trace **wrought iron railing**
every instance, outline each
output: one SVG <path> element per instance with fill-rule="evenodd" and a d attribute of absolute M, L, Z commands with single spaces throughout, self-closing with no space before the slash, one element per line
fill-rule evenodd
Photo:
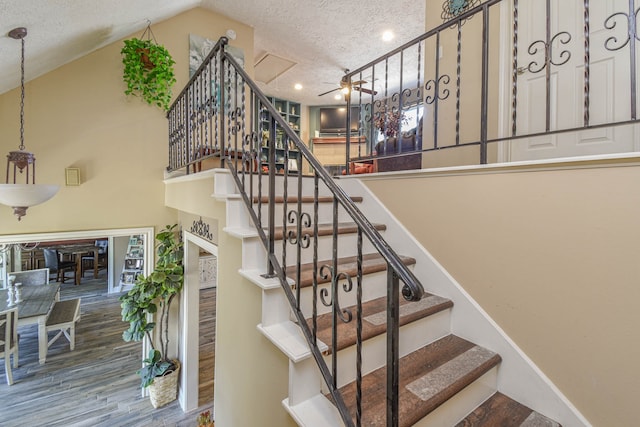
<path fill-rule="evenodd" d="M 347 100 L 351 107 L 360 107 L 360 128 L 347 133 L 346 162 L 376 161 L 422 154 L 423 166 L 438 165 L 438 156 L 465 148 L 474 153 L 472 158 L 460 156 L 449 161 L 488 163 L 619 152 L 640 151 L 639 131 L 632 128 L 638 124 L 637 52 L 639 3 L 635 0 L 596 2 L 585 0 L 475 0 L 464 2 L 444 2 L 443 18 L 448 20 L 424 34 L 344 76 L 343 84 L 353 89 Z M 402 124 L 390 119 L 390 114 L 409 116 L 412 109 L 421 109 L 423 121 L 411 114 L 411 123 Z M 351 142 L 366 138 L 367 144 L 358 144 L 358 156 L 349 158 Z M 605 134 L 610 129 L 623 129 L 624 135 Z M 402 133 L 412 127 L 417 135 Z"/>
<path fill-rule="evenodd" d="M 230 169 L 268 255 L 266 276 L 278 278 L 318 366 L 332 400 L 338 409 L 346 426 L 361 425 L 363 393 L 362 386 L 362 288 L 364 247 L 372 247 L 387 264 L 387 411 L 388 425 L 398 425 L 399 346 L 399 301 L 401 293 L 407 300 L 419 300 L 424 292 L 421 284 L 344 191 L 332 178 L 250 78 L 225 49 L 227 39 L 219 41 L 173 104 L 168 114 L 169 128 L 169 170 L 198 170 L 198 163 L 209 157 L 220 158 L 221 165 Z M 355 322 L 357 335 L 355 370 L 357 394 L 355 415 L 351 414 L 339 391 L 338 364 L 336 345 L 338 322 Z M 345 214 L 357 227 L 357 273 L 347 273 L 338 269 L 338 230 Z M 319 232 L 321 193 L 329 194 L 331 202 L 331 216 L 325 223 L 331 227 L 331 260 L 326 263 L 319 259 Z M 329 307 L 332 318 L 333 351 L 327 364 L 317 344 L 317 319 L 320 306 Z M 301 264 L 304 251 L 312 251 L 312 272 L 311 312 L 304 313 L 301 286 L 291 286 L 290 282 L 301 284 Z M 340 302 L 346 292 L 355 295 L 356 310 L 342 308 Z M 329 280 L 329 289 L 322 289 L 320 282 Z M 282 236 L 281 247 L 276 247 L 277 233 Z M 312 189 L 311 197 L 303 191 L 303 187 Z"/>

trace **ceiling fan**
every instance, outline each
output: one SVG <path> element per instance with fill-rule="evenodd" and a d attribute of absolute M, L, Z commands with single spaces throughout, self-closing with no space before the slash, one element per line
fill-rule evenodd
<path fill-rule="evenodd" d="M 366 80 L 359 80 L 357 81 L 351 82 L 351 90 L 359 91 L 365 93 L 372 95 L 376 95 L 377 93 L 375 90 L 362 87 L 362 85 L 368 83 Z M 348 93 L 349 86 L 349 82 L 344 77 L 340 83 L 340 87 L 332 89 L 326 92 L 320 94 L 317 96 L 323 96 L 327 94 L 331 93 L 335 91 L 342 91 Z"/>

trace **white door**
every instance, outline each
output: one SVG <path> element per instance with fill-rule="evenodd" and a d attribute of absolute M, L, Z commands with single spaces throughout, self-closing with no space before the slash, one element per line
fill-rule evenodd
<path fill-rule="evenodd" d="M 585 126 L 585 12 L 583 0 L 550 0 L 550 63 L 545 61 L 545 41 L 547 37 L 547 0 L 519 0 L 518 65 L 524 72 L 518 76 L 517 115 L 517 135 L 540 133 L 548 130 L 565 129 Z M 589 108 L 589 125 L 594 125 L 631 120 L 630 43 L 623 47 L 629 36 L 627 15 L 629 11 L 629 0 L 591 0 L 589 10 L 590 42 Z M 638 125 L 626 125 L 516 140 L 506 146 L 506 161 L 519 161 L 638 151 L 640 147 Z M 550 84 L 547 96 L 547 71 Z M 549 101 L 549 114 L 547 118 L 547 97 Z"/>

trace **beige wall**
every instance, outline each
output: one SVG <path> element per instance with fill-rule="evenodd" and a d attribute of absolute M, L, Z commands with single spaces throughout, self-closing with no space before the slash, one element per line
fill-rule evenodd
<path fill-rule="evenodd" d="M 212 198 L 214 180 L 211 172 L 204 172 L 209 177 L 196 180 L 193 175 L 168 182 L 166 186 L 166 205 L 181 210 L 181 217 L 201 216 L 218 220 L 218 271 L 216 325 L 215 412 L 217 422 L 222 426 L 248 426 L 283 427 L 296 425 L 283 408 L 281 403 L 288 393 L 288 358 L 255 328 L 261 321 L 262 290 L 238 274 L 242 257 L 241 240 L 223 231 L 226 224 L 225 204 Z"/>
<path fill-rule="evenodd" d="M 398 178 L 370 179 L 364 182 L 525 352 L 595 426 L 637 426 L 637 400 L 640 395 L 640 343 L 637 330 L 640 320 L 637 302 L 640 298 L 640 226 L 640 194 L 636 188 L 640 178 L 640 164 L 636 163 L 608 164 L 577 164 L 585 168 L 561 168 L 549 170 L 484 171 L 446 176 L 433 174 L 407 179 Z M 413 194 L 408 204 L 406 194 Z"/>
<path fill-rule="evenodd" d="M 60 193 L 43 205 L 30 208 L 20 223 L 14 219 L 10 208 L 0 205 L 0 234 L 154 226 L 161 228 L 177 219 L 176 212 L 164 206 L 163 170 L 167 164 L 167 124 L 164 111 L 144 103 L 138 98 L 125 96 L 120 51 L 123 42 L 118 41 L 27 83 L 25 107 L 25 143 L 28 150 L 35 153 L 37 160 L 37 182 L 61 185 Z M 156 39 L 167 47 L 176 61 L 177 84 L 173 87 L 175 96 L 188 81 L 188 37 L 191 32 L 217 40 L 230 27 L 236 31 L 237 37 L 233 44 L 243 49 L 248 58 L 253 58 L 253 32 L 251 28 L 198 7 L 152 26 Z M 0 96 L 0 152 L 5 153 L 19 146 L 19 88 Z M 80 167 L 83 184 L 76 187 L 64 187 L 64 171 L 65 167 Z M 253 76 L 252 61 L 247 61 L 248 72 Z M 141 31 L 130 36 L 140 36 Z"/>

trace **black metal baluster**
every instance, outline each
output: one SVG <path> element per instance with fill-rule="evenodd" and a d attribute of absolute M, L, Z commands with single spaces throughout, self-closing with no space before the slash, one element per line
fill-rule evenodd
<path fill-rule="evenodd" d="M 288 231 L 293 227 L 289 227 L 289 224 L 293 224 L 294 218 L 289 218 L 288 205 L 288 142 L 286 133 L 282 135 L 283 141 L 284 156 L 283 175 L 283 185 L 282 187 L 283 191 L 282 220 L 282 231 L 283 235 L 282 242 L 282 253 L 281 257 L 282 261 L 281 264 L 284 275 L 284 280 L 287 280 L 287 237 Z"/>
<path fill-rule="evenodd" d="M 589 0 L 584 0 L 584 113 L 583 118 L 585 127 L 589 127 L 590 117 L 590 9 Z"/>
<path fill-rule="evenodd" d="M 483 6 L 483 23 L 482 46 L 482 69 L 481 100 L 481 130 L 480 153 L 480 164 L 487 164 L 487 160 L 488 118 L 488 85 L 489 73 L 488 69 L 489 41 L 489 11 L 486 2 Z"/>
<path fill-rule="evenodd" d="M 546 101 L 545 130 L 550 131 L 551 111 L 551 69 L 550 65 L 551 61 L 551 52 L 552 48 L 551 43 L 551 19 L 550 15 L 551 13 L 550 0 L 546 0 L 546 22 L 545 61 L 546 65 L 545 70 L 546 92 Z"/>
<path fill-rule="evenodd" d="M 637 77 L 636 73 L 637 67 L 636 42 L 638 40 L 637 27 L 637 16 L 638 12 L 635 8 L 635 0 L 629 0 L 629 25 L 630 53 L 630 82 L 631 90 L 630 88 L 631 100 L 631 119 L 636 121 L 637 117 Z"/>
<path fill-rule="evenodd" d="M 397 427 L 399 423 L 399 334 L 399 279 L 393 270 L 391 265 L 387 264 L 387 271 L 387 358 L 387 392 L 386 399 L 387 419 L 386 423 L 387 427 Z"/>
<path fill-rule="evenodd" d="M 216 55 L 216 59 L 211 61 L 213 65 L 214 69 L 214 80 L 217 84 L 212 84 L 212 103 L 214 107 L 214 138 L 216 149 L 220 151 L 221 167 L 224 167 L 224 154 L 222 145 L 219 137 L 220 121 L 220 113 L 221 109 L 218 96 L 219 89 L 220 85 L 219 83 L 221 80 L 220 75 L 219 62 Z"/>
<path fill-rule="evenodd" d="M 519 19 L 519 5 L 518 0 L 513 0 L 513 17 L 512 60 L 512 136 L 517 135 L 517 107 L 518 85 L 518 77 L 519 73 L 518 60 L 518 41 Z"/>
<path fill-rule="evenodd" d="M 192 109 L 193 101 L 193 89 L 190 87 L 187 93 L 189 101 L 187 104 L 187 126 L 188 124 L 187 132 L 187 136 L 185 158 L 185 163 L 189 166 L 192 156 L 192 143 L 193 131 L 194 125 L 192 116 L 193 114 Z M 191 168 L 188 166 L 187 169 L 188 174 Z"/>
<path fill-rule="evenodd" d="M 455 125 L 456 139 L 456 145 L 460 145 L 460 113 L 461 91 L 461 57 L 462 27 L 462 22 L 458 20 L 457 27 L 457 46 L 456 69 L 456 121 Z"/>
<path fill-rule="evenodd" d="M 362 318 L 363 314 L 362 309 L 362 300 L 363 296 L 362 287 L 363 276 L 362 259 L 362 229 L 358 226 L 357 235 L 357 287 L 356 302 L 357 306 L 356 313 L 356 394 L 356 425 L 360 427 L 362 424 L 362 343 L 363 339 L 362 334 Z"/>
<path fill-rule="evenodd" d="M 314 346 L 316 344 L 317 338 L 317 323 L 318 287 L 318 226 L 319 214 L 318 210 L 319 206 L 319 177 L 317 171 L 314 171 L 314 189 L 313 212 L 314 216 L 313 221 L 313 272 L 312 287 L 313 291 L 312 300 L 312 333 Z"/>
<path fill-rule="evenodd" d="M 440 32 L 437 32 L 436 37 L 436 49 L 435 72 L 434 87 L 435 95 L 433 100 L 434 106 L 434 121 L 433 125 L 434 129 L 434 148 L 438 148 L 438 113 L 439 107 L 438 96 L 439 92 L 440 72 L 440 57 L 439 53 L 440 49 Z"/>
<path fill-rule="evenodd" d="M 296 264 L 298 267 L 296 270 L 296 300 L 297 304 L 296 309 L 300 311 L 301 303 L 300 301 L 301 297 L 301 291 L 299 285 L 301 281 L 301 268 L 300 268 L 302 257 L 302 250 L 304 243 L 308 237 L 308 235 L 303 237 L 303 218 L 305 218 L 302 209 L 302 198 L 303 194 L 302 190 L 303 184 L 302 179 L 301 166 L 296 158 L 298 168 L 297 173 L 297 223 L 297 252 L 296 256 L 297 260 Z"/>
<path fill-rule="evenodd" d="M 338 200 L 334 197 L 332 208 L 332 256 L 331 279 L 331 296 L 332 328 L 331 341 L 332 349 L 331 353 L 333 385 L 337 389 L 337 327 L 339 319 L 338 288 L 338 219 Z"/>
<path fill-rule="evenodd" d="M 218 125 L 220 130 L 219 134 L 221 150 L 220 157 L 221 155 L 221 167 L 225 167 L 226 157 L 225 153 L 226 145 L 226 138 L 224 120 L 226 103 L 225 77 L 225 61 L 222 52 L 224 49 L 224 44 L 218 54 L 219 65 L 219 78 L 217 86 L 219 93 L 219 104 L 218 113 L 219 111 Z"/>
<path fill-rule="evenodd" d="M 268 156 L 268 174 L 269 178 L 268 201 L 268 257 L 271 258 L 275 253 L 275 171 L 275 158 L 276 152 L 275 147 L 276 125 L 276 121 L 274 117 L 270 115 L 270 130 Z M 267 278 L 275 276 L 274 267 L 271 261 L 269 261 L 267 267 L 267 272 L 265 276 Z"/>

